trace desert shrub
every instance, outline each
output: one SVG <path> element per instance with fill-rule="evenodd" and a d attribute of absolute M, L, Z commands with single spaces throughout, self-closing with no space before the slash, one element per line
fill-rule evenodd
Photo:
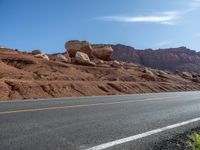
<path fill-rule="evenodd" d="M 190 150 L 200 150 L 200 133 L 195 133 L 189 136 L 189 140 L 187 142 L 188 146 L 192 149 Z"/>

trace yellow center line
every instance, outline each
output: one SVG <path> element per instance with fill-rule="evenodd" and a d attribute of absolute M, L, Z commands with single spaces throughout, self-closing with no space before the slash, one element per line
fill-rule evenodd
<path fill-rule="evenodd" d="M 152 98 L 141 100 L 132 100 L 120 101 L 107 103 L 103 103 L 89 104 L 74 105 L 68 106 L 57 106 L 53 107 L 37 108 L 28 109 L 16 110 L 6 111 L 0 112 L 0 115 L 11 114 L 15 113 L 28 112 L 42 111 L 49 110 L 63 109 L 74 108 L 88 107 L 95 106 L 111 105 L 117 104 L 128 103 L 140 102 L 147 101 L 153 101 L 166 99 L 170 99 L 179 97 L 181 96 L 177 96 L 175 97 L 170 97 L 156 98 Z"/>

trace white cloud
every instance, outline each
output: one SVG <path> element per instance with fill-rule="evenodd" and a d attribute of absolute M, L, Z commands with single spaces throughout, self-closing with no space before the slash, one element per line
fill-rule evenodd
<path fill-rule="evenodd" d="M 97 18 L 98 19 L 106 21 L 111 21 L 124 22 L 128 22 L 132 23 L 137 22 L 155 23 L 168 24 L 173 24 L 173 21 L 178 17 L 178 13 L 175 11 L 171 11 L 169 12 L 160 12 L 155 14 L 157 15 L 141 16 L 105 16 Z"/>
<path fill-rule="evenodd" d="M 196 10 L 200 9 L 200 0 L 193 0 L 187 4 L 187 8 L 186 8 L 182 10 L 168 11 L 158 12 L 150 15 L 132 16 L 115 15 L 113 16 L 104 16 L 96 18 L 96 19 L 106 21 L 124 22 L 131 23 L 153 23 L 169 25 L 175 25 L 179 19 L 183 17 L 184 15 L 192 12 Z"/>

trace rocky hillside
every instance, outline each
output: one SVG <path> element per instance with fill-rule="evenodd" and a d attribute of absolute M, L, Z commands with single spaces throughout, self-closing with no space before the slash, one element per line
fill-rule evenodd
<path fill-rule="evenodd" d="M 94 49 L 88 42 L 72 41 L 74 42 L 66 43 L 66 48 L 70 48 L 70 54 L 63 53 L 50 55 L 42 54 L 42 52 L 38 50 L 32 51 L 31 53 L 14 50 L 6 48 L 0 48 L 0 100 L 15 99 L 44 98 L 49 98 L 71 96 L 83 96 L 104 95 L 127 94 L 135 93 L 164 92 L 181 91 L 200 90 L 200 74 L 193 74 L 186 72 L 179 72 L 173 73 L 169 71 L 164 71 L 148 68 L 137 64 L 113 60 L 112 61 L 108 60 L 112 53 L 112 48 L 106 45 L 96 45 Z M 84 48 L 89 46 L 92 49 L 89 51 Z M 74 52 L 75 49 L 79 51 Z"/>
<path fill-rule="evenodd" d="M 184 71 L 200 73 L 200 53 L 186 48 L 186 47 L 163 49 L 154 50 L 150 49 L 142 50 L 138 50 L 128 46 L 117 44 L 119 45 L 113 45 L 112 47 L 114 51 L 112 57 L 114 60 L 127 61 L 136 63 L 141 64 L 145 66 L 164 70 L 177 71 Z"/>

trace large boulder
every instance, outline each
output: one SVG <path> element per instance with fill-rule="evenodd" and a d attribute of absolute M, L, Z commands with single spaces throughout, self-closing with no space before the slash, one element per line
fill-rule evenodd
<path fill-rule="evenodd" d="M 74 62 L 80 65 L 97 66 L 96 65 L 95 63 L 90 61 L 90 59 L 88 55 L 82 52 L 76 52 L 74 60 Z"/>
<path fill-rule="evenodd" d="M 106 45 L 100 44 L 98 45 L 93 45 L 93 50 L 94 48 L 93 53 L 93 55 L 98 58 L 104 60 L 111 60 L 111 57 L 113 53 L 113 50 L 111 46 L 110 45 Z"/>
<path fill-rule="evenodd" d="M 36 54 L 38 55 L 34 55 L 34 57 L 39 58 L 41 58 L 45 60 L 49 61 L 49 57 L 45 54 Z"/>
<path fill-rule="evenodd" d="M 68 52 L 70 56 L 71 57 L 75 57 L 76 52 L 79 51 L 77 52 L 82 52 L 90 56 L 91 56 L 93 50 L 91 45 L 90 43 L 86 41 L 72 40 L 70 41 L 69 41 L 65 43 L 65 47 Z"/>

